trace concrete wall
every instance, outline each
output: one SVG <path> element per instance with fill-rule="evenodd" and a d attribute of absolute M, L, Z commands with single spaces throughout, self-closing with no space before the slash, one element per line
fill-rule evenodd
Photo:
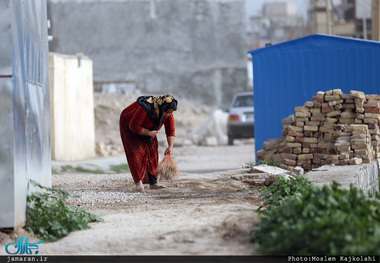
<path fill-rule="evenodd" d="M 53 40 L 50 44 L 50 51 L 68 54 L 82 52 L 94 60 L 94 81 L 99 83 L 112 82 L 120 83 L 135 82 L 137 88 L 146 93 L 156 93 L 169 92 L 178 97 L 194 98 L 194 100 L 208 102 L 213 105 L 229 104 L 235 92 L 247 89 L 245 25 L 245 0 L 124 0 L 114 1 L 92 0 L 81 1 L 69 0 L 48 0 L 48 12 L 51 23 L 50 35 L 53 35 Z"/>
<path fill-rule="evenodd" d="M 305 174 L 305 175 L 315 186 L 331 185 L 333 181 L 339 182 L 342 188 L 349 189 L 351 183 L 355 187 L 363 190 L 365 194 L 373 194 L 379 191 L 380 160 L 376 159 L 376 160 L 368 164 L 355 165 L 347 166 L 338 166 L 326 165 Z"/>
<path fill-rule="evenodd" d="M 62 161 L 72 161 L 91 158 L 95 157 L 95 131 L 94 114 L 93 81 L 92 60 L 85 57 L 72 56 L 50 53 L 49 58 L 50 99 L 51 103 L 51 141 L 52 159 Z"/>

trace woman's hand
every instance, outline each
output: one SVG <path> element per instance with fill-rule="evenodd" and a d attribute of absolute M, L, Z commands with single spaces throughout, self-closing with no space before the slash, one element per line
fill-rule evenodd
<path fill-rule="evenodd" d="M 152 138 L 154 138 L 158 132 L 157 130 L 152 130 L 154 131 L 149 131 L 149 132 L 148 136 Z"/>
<path fill-rule="evenodd" d="M 173 155 L 173 147 L 169 147 L 165 150 L 164 155 L 168 154 Z"/>

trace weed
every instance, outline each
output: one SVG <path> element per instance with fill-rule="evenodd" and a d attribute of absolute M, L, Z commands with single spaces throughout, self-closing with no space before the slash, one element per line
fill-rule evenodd
<path fill-rule="evenodd" d="M 115 173 L 125 173 L 130 171 L 128 164 L 121 164 L 119 165 L 112 165 L 110 166 L 110 170 L 115 171 Z"/>
<path fill-rule="evenodd" d="M 50 242 L 55 241 L 65 236 L 72 231 L 87 229 L 90 222 L 101 222 L 104 220 L 98 216 L 91 214 L 80 208 L 71 206 L 66 204 L 66 200 L 70 197 L 73 197 L 66 191 L 59 189 L 45 187 L 30 179 L 31 184 L 42 189 L 42 192 L 36 192 L 27 196 L 27 200 L 26 217 L 27 221 L 26 230 L 30 231 L 43 241 Z"/>
<path fill-rule="evenodd" d="M 281 164 L 277 163 L 273 161 L 268 162 L 268 161 L 263 160 L 259 160 L 257 164 L 253 162 L 246 162 L 245 165 L 242 166 L 243 169 L 249 169 L 254 167 L 260 165 L 264 164 L 270 166 L 281 167 Z"/>

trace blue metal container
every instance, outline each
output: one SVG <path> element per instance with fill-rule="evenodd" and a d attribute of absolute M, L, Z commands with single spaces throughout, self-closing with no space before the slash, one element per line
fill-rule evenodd
<path fill-rule="evenodd" d="M 341 89 L 345 95 L 352 90 L 362 91 L 366 94 L 380 94 L 380 42 L 326 35 L 316 34 L 248 52 L 252 57 L 253 66 L 255 118 L 255 151 L 262 149 L 263 142 L 271 138 L 282 138 L 281 132 L 283 128 L 281 120 L 294 113 L 294 107 L 303 106 L 306 101 L 311 101 L 318 91 L 326 91 L 334 89 Z"/>

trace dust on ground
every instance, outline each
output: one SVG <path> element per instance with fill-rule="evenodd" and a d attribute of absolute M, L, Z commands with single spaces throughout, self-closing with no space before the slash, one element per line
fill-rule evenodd
<path fill-rule="evenodd" d="M 247 173 L 246 169 L 201 174 L 181 173 L 179 179 L 174 181 L 162 181 L 168 188 L 157 190 L 151 190 L 147 187 L 144 193 L 135 192 L 131 174 L 71 174 L 53 175 L 53 187 L 67 190 L 70 194 L 81 196 L 69 200 L 70 204 L 82 207 L 87 211 L 102 217 L 104 222 L 90 224 L 90 228 L 86 230 L 73 232 L 57 242 L 40 244 L 39 255 L 250 255 L 254 253 L 255 246 L 250 240 L 249 233 L 252 229 L 254 223 L 260 220 L 255 211 L 262 202 L 258 197 L 259 191 L 251 185 L 237 179 L 241 175 Z M 21 229 L 11 237 L 7 236 L 7 240 L 2 240 L 1 247 L 10 242 L 16 240 L 17 236 L 25 236 L 25 231 Z"/>

